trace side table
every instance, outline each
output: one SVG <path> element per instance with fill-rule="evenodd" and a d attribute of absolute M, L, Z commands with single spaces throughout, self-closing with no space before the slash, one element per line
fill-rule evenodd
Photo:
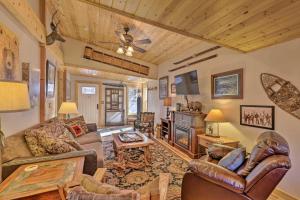
<path fill-rule="evenodd" d="M 49 161 L 23 165 L 21 166 L 15 171 L 6 179 L 1 183 L 0 188 L 0 200 L 21 199 L 23 200 L 36 199 L 40 200 L 45 199 L 64 199 L 62 192 L 63 192 L 59 186 L 62 186 L 68 183 L 78 182 L 83 171 L 84 157 L 78 157 L 72 158 L 59 160 Z M 32 171 L 25 171 L 26 168 L 33 165 L 37 165 L 39 167 Z"/>

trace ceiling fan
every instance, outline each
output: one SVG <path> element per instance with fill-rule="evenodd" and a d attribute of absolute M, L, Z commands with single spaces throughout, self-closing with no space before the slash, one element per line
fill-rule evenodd
<path fill-rule="evenodd" d="M 98 43 L 108 43 L 115 44 L 119 46 L 117 50 L 115 51 L 119 54 L 124 54 L 127 56 L 132 56 L 134 51 L 140 52 L 141 53 L 145 53 L 146 51 L 146 50 L 137 46 L 137 45 L 144 44 L 148 44 L 152 43 L 150 39 L 134 40 L 134 37 L 128 33 L 130 30 L 131 29 L 127 26 L 124 26 L 124 32 L 122 31 L 115 31 L 115 33 L 119 39 L 120 41 L 119 43 L 109 42 L 104 42 L 98 41 Z"/>

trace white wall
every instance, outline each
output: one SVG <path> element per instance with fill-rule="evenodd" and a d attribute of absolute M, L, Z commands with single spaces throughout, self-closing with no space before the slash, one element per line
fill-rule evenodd
<path fill-rule="evenodd" d="M 0 22 L 8 28 L 17 35 L 20 44 L 19 49 L 20 61 L 19 65 L 21 69 L 21 62 L 26 62 L 30 63 L 30 67 L 40 69 L 40 64 L 39 55 L 40 51 L 39 44 L 27 30 L 9 13 L 7 11 L 1 4 L 0 6 Z M 2 129 L 6 136 L 10 135 L 23 129 L 35 124 L 39 122 L 39 106 L 36 106 L 35 108 L 25 112 L 12 113 L 4 114 L 0 114 L 1 118 L 2 125 Z M 21 80 L 21 77 L 18 79 Z"/>
<path fill-rule="evenodd" d="M 34 69 L 40 69 L 40 48 L 39 43 L 27 30 L 24 26 L 20 23 L 0 4 L 0 22 L 9 29 L 16 34 L 20 44 L 19 49 L 20 61 L 19 65 L 21 70 L 22 62 L 30 63 L 30 67 Z M 36 124 L 39 123 L 39 105 L 27 111 L 23 112 L 11 113 L 0 114 L 1 118 L 2 126 L 1 128 L 4 132 L 6 136 L 10 135 L 24 129 Z M 56 88 L 55 92 L 56 94 L 54 98 L 47 98 L 45 104 L 46 119 L 56 116 L 57 106 L 57 93 L 58 89 L 57 85 L 58 81 L 56 75 Z M 33 9 L 34 12 L 39 16 L 39 0 L 29 0 L 28 2 Z M 58 70 L 59 63 L 54 55 L 48 50 L 46 50 L 46 58 L 56 65 Z M 49 106 L 51 105 L 54 109 L 54 112 L 50 112 Z M 18 78 L 21 80 L 21 77 Z"/>
<path fill-rule="evenodd" d="M 169 75 L 170 85 L 174 80 L 174 76 L 188 71 L 197 70 L 199 83 L 200 95 L 191 97 L 189 96 L 190 100 L 197 100 L 202 102 L 204 107 L 204 112 L 208 112 L 212 108 L 219 108 L 223 111 L 229 122 L 220 126 L 220 130 L 221 134 L 240 139 L 242 144 L 246 146 L 248 151 L 250 151 L 260 133 L 266 131 L 265 129 L 255 128 L 239 125 L 239 107 L 241 104 L 256 105 L 274 105 L 268 98 L 260 82 L 260 74 L 265 72 L 277 75 L 289 81 L 300 90 L 300 39 L 295 40 L 253 52 L 245 54 L 223 48 L 204 56 L 208 56 L 217 52 L 219 56 L 215 59 L 191 66 L 169 74 L 168 69 L 176 67 L 171 63 L 187 56 L 201 51 L 203 47 L 199 46 L 188 52 L 164 63 L 159 66 L 159 77 Z M 275 105 L 275 129 L 285 137 L 289 144 L 291 152 L 290 156 L 292 161 L 292 168 L 281 182 L 279 188 L 296 197 L 300 198 L 300 176 L 299 172 L 300 166 L 300 158 L 298 154 L 300 151 L 300 120 L 285 112 Z M 219 73 L 239 68 L 244 68 L 244 99 L 240 100 L 211 100 L 211 74 Z M 160 116 L 165 116 L 163 105 L 156 97 L 156 104 L 160 104 Z M 176 102 L 184 102 L 182 96 L 178 96 L 174 98 L 174 106 Z"/>

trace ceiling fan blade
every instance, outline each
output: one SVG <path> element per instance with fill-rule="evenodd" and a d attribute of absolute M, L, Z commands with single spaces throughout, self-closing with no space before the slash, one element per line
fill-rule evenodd
<path fill-rule="evenodd" d="M 124 34 L 118 31 L 115 31 L 115 34 L 119 37 L 122 42 L 126 42 L 126 40 L 124 36 L 122 35 Z"/>
<path fill-rule="evenodd" d="M 132 45 L 133 49 L 136 51 L 140 52 L 141 53 L 145 53 L 146 51 L 146 50 L 141 48 L 134 45 Z"/>
<path fill-rule="evenodd" d="M 150 44 L 152 41 L 149 39 L 144 39 L 140 40 L 134 41 L 135 44 Z"/>

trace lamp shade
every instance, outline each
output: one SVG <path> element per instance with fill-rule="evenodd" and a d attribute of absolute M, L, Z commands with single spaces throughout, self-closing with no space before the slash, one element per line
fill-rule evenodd
<path fill-rule="evenodd" d="M 60 107 L 59 111 L 57 112 L 60 114 L 77 114 L 79 113 L 77 109 L 77 107 L 75 102 L 63 102 Z"/>
<path fill-rule="evenodd" d="M 164 106 L 171 106 L 172 105 L 172 101 L 171 97 L 167 97 L 165 98 L 164 99 Z"/>
<path fill-rule="evenodd" d="M 28 86 L 26 82 L 3 81 L 0 81 L 0 112 L 13 112 L 22 111 L 30 109 L 30 101 L 28 89 Z"/>
<path fill-rule="evenodd" d="M 208 122 L 225 122 L 225 119 L 222 111 L 218 109 L 211 109 L 210 111 L 204 120 Z"/>

